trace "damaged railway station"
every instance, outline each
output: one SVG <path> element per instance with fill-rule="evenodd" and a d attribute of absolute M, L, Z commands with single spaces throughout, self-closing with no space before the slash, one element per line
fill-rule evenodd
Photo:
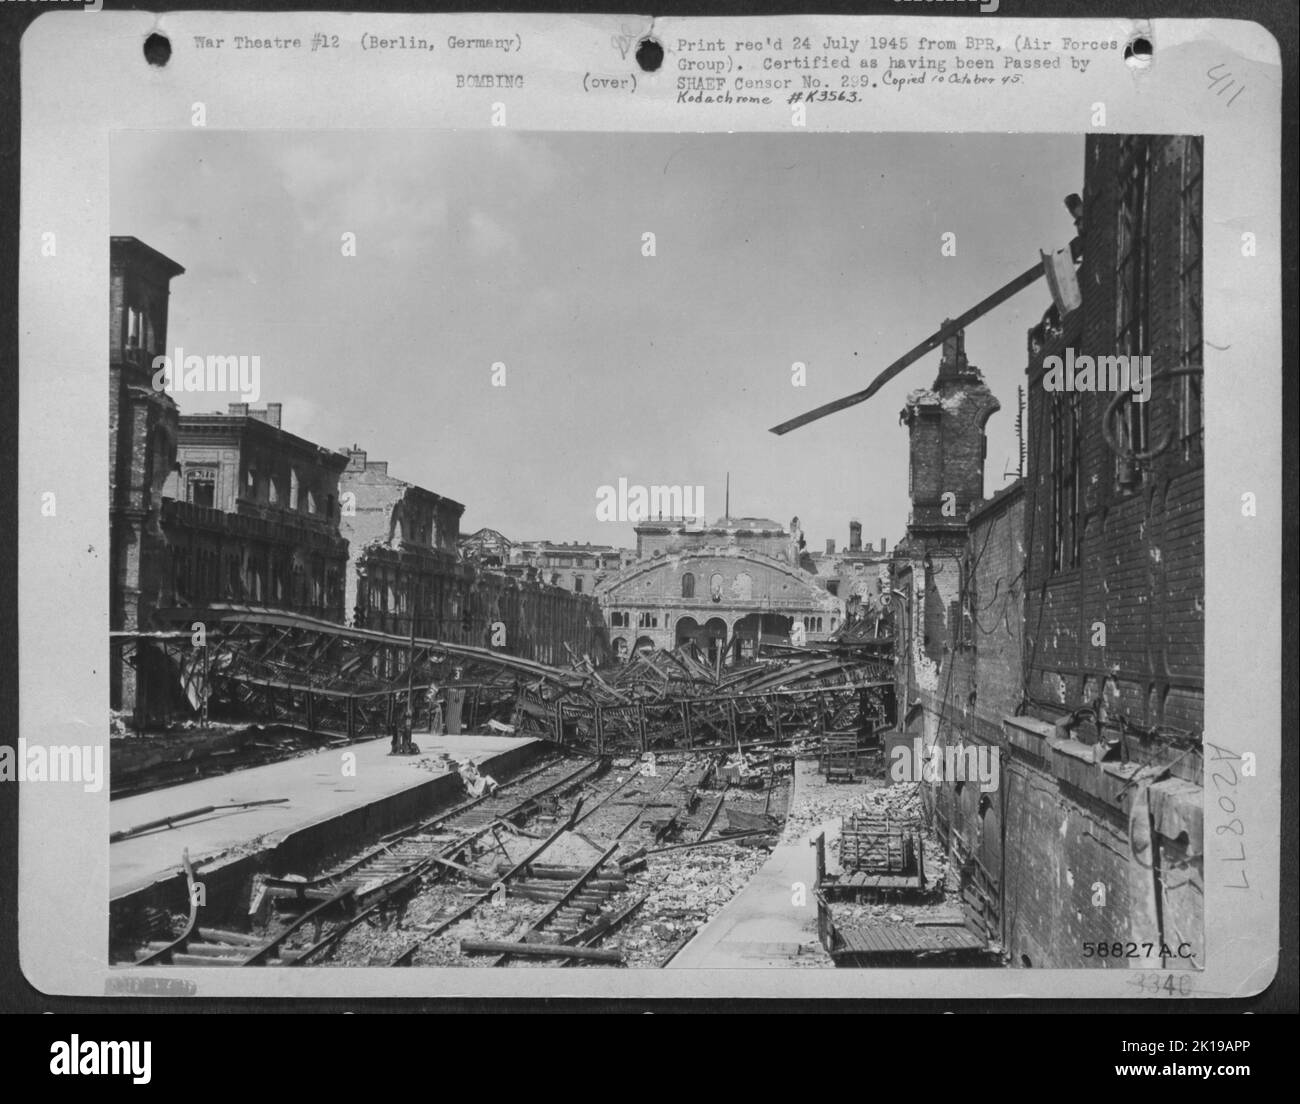
<path fill-rule="evenodd" d="M 279 405 L 186 417 L 148 380 L 153 355 L 166 348 L 167 295 L 181 267 L 132 237 L 112 239 L 112 756 L 110 956 L 120 966 L 691 968 L 762 967 L 1195 968 L 1202 963 L 1203 483 L 1200 371 L 1200 139 L 1090 136 L 1073 242 L 943 325 L 860 392 L 776 427 L 779 435 L 861 402 L 920 358 L 938 350 L 937 376 L 904 403 L 911 510 L 900 542 L 865 546 L 856 520 L 846 550 L 811 553 L 798 521 L 722 516 L 642 519 L 635 548 L 510 541 L 494 529 L 460 537 L 461 503 L 398 478 L 358 446 L 331 451 L 286 432 Z M 1001 405 L 966 349 L 966 327 L 1047 275 L 1052 304 L 1027 337 L 1020 473 L 985 497 L 985 426 Z M 1047 390 L 1044 361 L 1067 350 L 1152 357 L 1151 396 Z M 1156 947 L 1154 955 L 1088 955 L 1100 943 Z"/>

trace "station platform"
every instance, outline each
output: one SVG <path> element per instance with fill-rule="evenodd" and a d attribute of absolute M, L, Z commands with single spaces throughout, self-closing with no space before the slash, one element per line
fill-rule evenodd
<path fill-rule="evenodd" d="M 824 825 L 805 832 L 793 841 L 778 843 L 762 867 L 736 897 L 726 904 L 670 962 L 667 969 L 726 969 L 832 965 L 817 936 L 817 908 L 813 888 L 816 876 L 816 861 L 811 841 L 828 826 Z M 795 810 L 817 771 L 817 763 L 798 759 L 796 763 L 789 809 Z M 799 882 L 806 888 L 804 904 L 793 904 L 792 887 Z"/>
<path fill-rule="evenodd" d="M 388 738 L 362 742 L 116 800 L 110 804 L 110 832 L 114 834 L 205 807 L 286 797 L 285 802 L 230 809 L 219 809 L 110 843 L 110 900 L 115 910 L 129 898 L 165 907 L 174 901 L 178 880 L 183 891 L 183 851 L 206 882 L 218 868 L 282 869 L 360 844 L 464 798 L 463 785 L 455 772 L 448 773 L 441 759 L 444 752 L 458 763 L 474 761 L 483 772 L 505 780 L 543 753 L 549 745 L 540 740 L 490 735 L 435 735 L 415 733 L 420 755 L 391 757 Z"/>

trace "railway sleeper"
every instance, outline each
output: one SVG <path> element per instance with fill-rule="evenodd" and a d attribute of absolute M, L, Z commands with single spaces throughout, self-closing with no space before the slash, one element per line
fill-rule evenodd
<path fill-rule="evenodd" d="M 554 904 L 561 899 L 560 895 L 550 896 L 526 889 L 522 890 L 512 886 L 509 890 L 509 895 L 542 903 Z M 568 903 L 586 913 L 599 912 L 605 902 L 605 898 L 595 898 L 573 897 Z"/>
<path fill-rule="evenodd" d="M 536 880 L 530 877 L 517 877 L 505 883 L 508 887 L 518 887 L 529 888 L 559 897 L 572 890 L 577 886 L 576 881 L 560 882 L 549 880 Z M 587 883 L 577 888 L 577 892 L 587 895 L 607 895 L 614 892 L 613 888 L 596 886 Z"/>
<path fill-rule="evenodd" d="M 228 958 L 232 964 L 238 964 L 249 952 L 250 948 L 246 946 L 236 946 L 193 941 L 188 943 L 184 954 L 209 958 Z"/>
<path fill-rule="evenodd" d="M 580 868 L 558 867 L 547 867 L 533 865 L 527 868 L 528 880 L 574 883 L 587 872 Z M 626 875 L 617 872 L 595 874 L 583 884 L 588 887 L 602 887 L 614 890 L 622 890 L 627 886 Z M 504 873 L 509 869 L 504 863 L 498 863 L 496 868 L 499 873 Z"/>
<path fill-rule="evenodd" d="M 197 933 L 201 939 L 207 942 L 221 944 L 229 944 L 237 946 L 257 946 L 261 942 L 258 938 L 250 933 L 238 932 L 230 930 L 199 927 Z"/>
<path fill-rule="evenodd" d="M 237 967 L 242 965 L 242 959 L 233 957 L 221 958 L 211 958 L 187 952 L 188 953 L 175 953 L 172 957 L 172 964 L 176 966 L 216 967 Z M 273 958 L 266 961 L 267 966 L 277 966 L 286 964 L 280 958 Z"/>

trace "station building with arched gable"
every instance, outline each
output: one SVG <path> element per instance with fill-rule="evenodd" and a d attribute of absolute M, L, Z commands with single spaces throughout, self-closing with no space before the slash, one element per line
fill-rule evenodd
<path fill-rule="evenodd" d="M 678 520 L 648 522 L 637 527 L 638 560 L 601 582 L 595 591 L 603 609 L 615 659 L 626 659 L 639 650 L 655 648 L 671 649 L 692 642 L 705 661 L 731 663 L 756 656 L 760 643 L 790 643 L 828 639 L 844 618 L 843 601 L 828 591 L 822 579 L 800 566 L 802 542 L 796 519 L 788 530 L 775 521 L 750 518 L 723 518 L 709 527 Z"/>

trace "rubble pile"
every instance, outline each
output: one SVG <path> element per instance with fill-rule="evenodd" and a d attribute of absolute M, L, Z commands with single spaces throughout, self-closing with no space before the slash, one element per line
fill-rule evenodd
<path fill-rule="evenodd" d="M 891 902 L 869 903 L 865 902 L 837 901 L 831 905 L 835 925 L 853 928 L 876 922 L 908 923 L 929 925 L 944 924 L 961 925 L 963 921 L 962 912 L 956 904 L 948 902 L 936 903 L 932 901 L 915 903 Z"/>
<path fill-rule="evenodd" d="M 718 778 L 723 782 L 747 788 L 756 788 L 766 784 L 772 769 L 767 755 L 755 755 L 741 751 L 732 753 L 718 768 Z"/>
<path fill-rule="evenodd" d="M 649 868 L 639 882 L 651 888 L 645 904 L 619 940 L 628 966 L 655 967 L 682 940 L 694 934 L 740 892 L 767 858 L 767 851 L 729 845 L 718 846 L 651 857 Z"/>
<path fill-rule="evenodd" d="M 863 811 L 886 813 L 894 820 L 920 821 L 923 817 L 919 783 L 896 783 L 896 784 L 871 791 L 868 797 L 869 808 Z"/>
<path fill-rule="evenodd" d="M 828 783 L 825 779 L 808 768 L 801 768 L 799 800 L 787 819 L 783 840 L 791 841 L 818 827 L 826 825 L 828 846 L 839 837 L 838 821 L 862 813 L 887 815 L 893 820 L 924 823 L 919 783 L 886 785 L 878 780 L 869 779 L 857 784 Z"/>
<path fill-rule="evenodd" d="M 827 843 L 831 842 L 832 833 L 838 839 L 838 825 L 840 820 L 861 810 L 866 799 L 864 788 L 860 786 L 823 786 L 813 793 L 804 792 L 787 818 L 783 841 L 790 842 L 823 825 L 827 825 Z M 801 778 L 799 784 L 801 788 L 805 786 L 805 780 Z"/>

